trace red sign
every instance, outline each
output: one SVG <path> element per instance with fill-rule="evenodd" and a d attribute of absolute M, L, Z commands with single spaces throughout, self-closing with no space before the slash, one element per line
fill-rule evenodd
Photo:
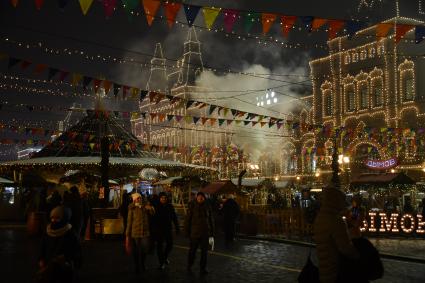
<path fill-rule="evenodd" d="M 387 160 L 369 160 L 365 161 L 365 165 L 370 168 L 373 169 L 380 170 L 384 170 L 392 168 L 396 166 L 397 166 L 397 158 L 391 158 Z"/>

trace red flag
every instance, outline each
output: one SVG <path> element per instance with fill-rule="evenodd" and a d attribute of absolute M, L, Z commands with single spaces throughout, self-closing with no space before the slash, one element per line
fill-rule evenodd
<path fill-rule="evenodd" d="M 276 20 L 277 16 L 276 14 L 268 13 L 262 13 L 262 18 L 263 34 L 266 35 L 269 31 L 275 20 Z"/>
<path fill-rule="evenodd" d="M 25 61 L 26 60 L 22 61 L 21 66 L 22 69 L 25 69 L 31 65 L 31 62 Z"/>
<path fill-rule="evenodd" d="M 395 43 L 397 44 L 407 32 L 416 27 L 413 25 L 401 24 L 397 24 L 396 26 L 396 30 Z"/>
<path fill-rule="evenodd" d="M 96 94 L 100 86 L 101 80 L 97 79 L 94 79 L 93 82 L 95 92 Z"/>
<path fill-rule="evenodd" d="M 48 66 L 44 64 L 37 64 L 35 68 L 34 73 L 38 75 L 39 74 L 40 74 L 45 70 L 46 70 Z"/>
<path fill-rule="evenodd" d="M 61 71 L 59 76 L 59 80 L 62 81 L 68 76 L 69 72 L 65 71 Z"/>
<path fill-rule="evenodd" d="M 166 2 L 164 3 L 165 9 L 165 13 L 167 21 L 169 27 L 170 29 L 173 25 L 175 21 L 175 19 L 181 7 L 181 4 L 179 3 L 170 2 Z"/>
<path fill-rule="evenodd" d="M 104 10 L 106 17 L 110 17 L 113 13 L 114 12 L 117 0 L 103 0 L 103 4 Z"/>
<path fill-rule="evenodd" d="M 393 24 L 389 23 L 378 23 L 376 27 L 376 37 L 380 38 L 381 37 L 386 37 L 390 30 L 393 26 Z"/>
<path fill-rule="evenodd" d="M 44 0 L 35 0 L 35 4 L 38 11 L 39 9 L 40 11 L 42 4 L 43 6 Z"/>
<path fill-rule="evenodd" d="M 282 31 L 285 38 L 286 37 L 287 37 L 290 31 L 295 23 L 295 22 L 297 18 L 296 16 L 281 16 Z"/>
<path fill-rule="evenodd" d="M 338 31 L 339 31 L 344 27 L 345 23 L 345 21 L 341 20 L 329 20 L 329 26 L 328 35 L 328 39 L 331 40 L 335 38 Z"/>
<path fill-rule="evenodd" d="M 151 25 L 154 19 L 159 7 L 161 3 L 160 1 L 156 0 L 143 0 L 143 4 L 146 16 L 147 22 L 149 26 Z"/>
<path fill-rule="evenodd" d="M 314 31 L 318 30 L 319 28 L 325 24 L 326 24 L 327 20 L 328 19 L 318 18 L 314 18 L 312 23 L 311 30 Z"/>
<path fill-rule="evenodd" d="M 11 4 L 16 8 L 18 3 L 18 0 L 11 0 Z"/>
<path fill-rule="evenodd" d="M 108 81 L 104 80 L 106 81 L 103 81 L 103 85 L 105 90 L 105 94 L 108 94 L 112 85 L 112 82 Z"/>

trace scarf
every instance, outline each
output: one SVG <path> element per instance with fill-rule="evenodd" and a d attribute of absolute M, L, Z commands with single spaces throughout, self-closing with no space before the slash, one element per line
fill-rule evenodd
<path fill-rule="evenodd" d="M 68 231 L 72 228 L 72 225 L 68 223 L 64 226 L 60 228 L 56 229 L 54 229 L 51 227 L 51 223 L 47 228 L 47 234 L 52 237 L 60 237 L 64 235 Z"/>

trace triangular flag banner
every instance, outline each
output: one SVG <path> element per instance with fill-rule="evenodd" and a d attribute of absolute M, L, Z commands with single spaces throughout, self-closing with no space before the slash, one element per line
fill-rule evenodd
<path fill-rule="evenodd" d="M 59 72 L 59 70 L 54 68 L 49 68 L 48 79 L 48 81 L 51 81 L 54 76 Z"/>
<path fill-rule="evenodd" d="M 362 22 L 354 21 L 348 21 L 346 24 L 346 28 L 348 36 L 348 39 L 351 39 L 357 32 L 363 28 L 364 24 Z"/>
<path fill-rule="evenodd" d="M 126 98 L 127 92 L 130 88 L 129 86 L 123 86 L 122 96 L 124 100 Z"/>
<path fill-rule="evenodd" d="M 263 33 L 264 35 L 268 33 L 270 29 L 277 17 L 277 15 L 276 14 L 268 13 L 262 13 L 262 19 Z"/>
<path fill-rule="evenodd" d="M 83 15 L 86 15 L 91 6 L 93 2 L 93 0 L 79 0 L 79 1 Z"/>
<path fill-rule="evenodd" d="M 81 80 L 83 76 L 81 74 L 75 73 L 74 73 L 72 77 L 72 85 L 74 86 L 78 85 L 78 84 Z"/>
<path fill-rule="evenodd" d="M 224 24 L 225 30 L 227 33 L 231 33 L 232 31 L 233 26 L 236 21 L 239 14 L 239 11 L 231 9 L 225 9 L 223 10 L 224 16 Z"/>
<path fill-rule="evenodd" d="M 4 53 L 0 53 L 0 60 L 2 60 L 8 57 L 8 55 Z"/>
<path fill-rule="evenodd" d="M 190 108 L 191 106 L 195 101 L 191 100 L 189 100 L 186 104 L 186 109 Z"/>
<path fill-rule="evenodd" d="M 314 31 L 318 30 L 321 27 L 325 24 L 327 23 L 327 19 L 319 18 L 314 18 L 313 22 L 312 23 L 311 30 Z"/>
<path fill-rule="evenodd" d="M 96 94 L 100 86 L 101 82 L 101 80 L 97 79 L 95 79 L 93 80 L 94 90 Z"/>
<path fill-rule="evenodd" d="M 108 94 L 112 85 L 112 82 L 108 81 L 104 80 L 106 81 L 103 81 L 103 85 L 105 92 L 106 96 Z"/>
<path fill-rule="evenodd" d="M 425 26 L 416 26 L 415 31 L 415 43 L 418 44 L 424 40 L 425 36 Z"/>
<path fill-rule="evenodd" d="M 121 85 L 117 84 L 114 83 L 113 86 L 114 92 L 114 96 L 117 97 L 121 87 Z"/>
<path fill-rule="evenodd" d="M 288 36 L 288 35 L 295 23 L 297 18 L 296 16 L 281 16 L 282 32 L 285 38 L 286 37 Z"/>
<path fill-rule="evenodd" d="M 234 120 L 227 120 L 227 125 L 230 125 L 233 121 Z"/>
<path fill-rule="evenodd" d="M 193 123 L 195 124 L 199 121 L 200 117 L 192 117 L 193 119 Z"/>
<path fill-rule="evenodd" d="M 179 115 L 175 115 L 175 120 L 178 122 L 182 121 L 183 117 L 184 116 Z"/>
<path fill-rule="evenodd" d="M 88 85 L 89 85 L 92 80 L 92 78 L 87 76 L 84 76 L 83 79 L 83 89 L 86 89 Z"/>
<path fill-rule="evenodd" d="M 37 10 L 40 10 L 44 2 L 44 0 L 35 0 L 35 3 Z"/>
<path fill-rule="evenodd" d="M 397 44 L 402 38 L 406 33 L 415 27 L 414 25 L 398 24 L 396 26 L 396 30 L 395 43 Z"/>
<path fill-rule="evenodd" d="M 123 4 L 124 4 L 124 8 L 126 9 L 128 13 L 130 13 L 136 9 L 139 3 L 139 0 L 122 0 Z"/>
<path fill-rule="evenodd" d="M 247 120 L 243 121 L 245 126 L 246 126 L 252 121 L 245 121 Z"/>
<path fill-rule="evenodd" d="M 167 121 L 171 121 L 174 117 L 174 115 L 167 115 Z"/>
<path fill-rule="evenodd" d="M 232 116 L 235 117 L 236 117 L 237 113 L 238 115 L 238 110 L 232 109 L 231 110 Z"/>
<path fill-rule="evenodd" d="M 70 0 L 58 0 L 58 4 L 60 9 L 64 9 L 67 4 L 69 1 Z"/>
<path fill-rule="evenodd" d="M 344 27 L 345 23 L 345 21 L 341 20 L 329 20 L 329 26 L 328 35 L 328 39 L 331 40 L 335 38 L 338 32 L 339 31 Z"/>
<path fill-rule="evenodd" d="M 393 26 L 393 24 L 389 23 L 378 23 L 376 27 L 376 37 L 380 38 L 385 37 L 386 37 L 390 30 Z"/>
<path fill-rule="evenodd" d="M 161 2 L 156 0 L 143 0 L 143 4 L 146 17 L 148 25 L 151 26 L 151 25 L 160 6 Z"/>
<path fill-rule="evenodd" d="M 215 105 L 210 105 L 209 110 L 209 115 L 211 115 L 213 113 L 217 106 Z"/>
<path fill-rule="evenodd" d="M 193 24 L 199 11 L 201 7 L 200 6 L 196 6 L 185 4 L 184 5 L 184 9 L 186 17 L 189 26 L 190 28 Z"/>
<path fill-rule="evenodd" d="M 204 7 L 203 10 L 204 19 L 206 27 L 210 30 L 212 26 L 221 9 L 221 8 L 208 7 Z"/>
<path fill-rule="evenodd" d="M 16 8 L 18 3 L 18 0 L 11 0 L 11 4 Z"/>
<path fill-rule="evenodd" d="M 68 76 L 69 72 L 67 71 L 61 71 L 59 77 L 59 79 L 61 82 L 65 80 L 64 79 Z"/>
<path fill-rule="evenodd" d="M 219 126 L 222 126 L 223 122 L 224 124 L 225 119 L 218 119 L 218 122 Z"/>
<path fill-rule="evenodd" d="M 37 64 L 34 71 L 35 74 L 40 74 L 45 70 L 47 69 L 47 65 L 43 64 Z"/>
<path fill-rule="evenodd" d="M 165 14 L 167 21 L 169 27 L 171 28 L 173 25 L 175 21 L 177 15 L 181 7 L 181 5 L 180 3 L 170 2 L 166 2 L 164 3 L 165 9 Z"/>
<path fill-rule="evenodd" d="M 31 62 L 27 61 L 23 60 L 25 61 L 22 61 L 21 66 L 22 69 L 24 69 L 28 68 L 31 64 Z"/>
<path fill-rule="evenodd" d="M 260 126 L 262 127 L 268 123 L 266 122 L 260 122 Z"/>
<path fill-rule="evenodd" d="M 9 57 L 8 67 L 9 69 L 11 68 L 20 62 L 22 60 L 13 57 Z"/>
<path fill-rule="evenodd" d="M 260 15 L 259 13 L 247 12 L 243 14 L 244 18 L 244 28 L 246 32 L 250 32 L 251 29 L 254 24 L 254 23 L 258 21 L 260 17 Z"/>
<path fill-rule="evenodd" d="M 105 15 L 107 18 L 111 17 L 114 12 L 116 5 L 117 0 L 103 0 L 103 4 Z"/>
<path fill-rule="evenodd" d="M 139 100 L 142 101 L 144 100 L 148 93 L 148 91 L 146 90 L 141 90 L 140 95 L 140 96 Z"/>
<path fill-rule="evenodd" d="M 205 124 L 208 120 L 208 118 L 204 117 L 202 117 L 201 120 L 202 125 L 206 125 Z"/>
<path fill-rule="evenodd" d="M 301 16 L 300 18 L 303 24 L 308 30 L 309 31 L 311 31 L 311 26 L 314 19 L 314 17 L 312 16 Z"/>

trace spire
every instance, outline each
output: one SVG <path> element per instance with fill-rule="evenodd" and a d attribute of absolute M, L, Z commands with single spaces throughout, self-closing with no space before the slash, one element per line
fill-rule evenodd
<path fill-rule="evenodd" d="M 167 88 L 167 81 L 166 68 L 165 63 L 166 61 L 163 55 L 162 47 L 160 43 L 157 43 L 154 52 L 154 56 L 151 60 L 151 66 L 149 78 L 146 87 L 147 90 L 158 91 L 165 92 Z"/>
<path fill-rule="evenodd" d="M 199 40 L 198 40 L 195 28 L 193 26 L 189 29 L 187 37 L 186 42 L 194 42 L 199 43 Z"/>
<path fill-rule="evenodd" d="M 197 76 L 203 71 L 203 66 L 201 50 L 200 46 L 201 44 L 197 37 L 196 31 L 193 26 L 189 28 L 186 40 L 184 44 L 184 52 L 183 57 L 181 61 L 182 62 L 181 69 L 181 74 L 179 80 L 180 83 L 184 85 L 189 85 L 194 86 L 196 81 Z"/>

